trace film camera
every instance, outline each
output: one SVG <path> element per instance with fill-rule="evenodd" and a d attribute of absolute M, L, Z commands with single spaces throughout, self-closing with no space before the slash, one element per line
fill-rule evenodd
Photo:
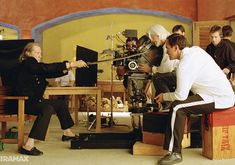
<path fill-rule="evenodd" d="M 144 52 L 142 56 L 137 59 L 131 59 L 129 63 L 128 64 L 129 70 L 126 75 L 128 76 L 127 81 L 128 101 L 131 103 L 129 107 L 129 111 L 134 112 L 146 112 L 152 110 L 157 107 L 155 105 L 148 103 L 147 104 L 147 99 L 145 94 L 145 90 L 148 80 L 151 79 L 151 75 L 147 73 L 140 72 L 138 68 L 138 66 L 142 64 L 146 64 L 150 66 L 150 67 L 155 66 L 159 66 L 162 59 L 163 53 L 163 48 L 152 45 L 148 49 L 148 50 Z"/>
<path fill-rule="evenodd" d="M 162 47 L 158 47 L 152 44 L 151 41 L 148 36 L 144 35 L 139 39 L 136 37 L 128 37 L 126 40 L 126 45 L 120 47 L 124 48 L 124 50 L 121 54 L 120 51 L 115 51 L 115 58 L 125 57 L 125 59 L 113 62 L 115 66 L 125 66 L 125 69 L 129 72 L 139 72 L 138 67 L 141 64 L 149 64 L 150 66 L 154 65 L 155 66 L 159 66 L 161 62 L 163 54 L 163 49 Z"/>
<path fill-rule="evenodd" d="M 126 41 L 125 50 L 123 54 L 119 54 L 117 51 L 115 54 L 115 58 L 126 57 L 124 60 L 118 61 L 114 64 L 117 68 L 121 68 L 125 70 L 125 74 L 123 75 L 124 81 L 123 80 L 124 85 L 127 89 L 127 96 L 129 107 L 129 111 L 132 112 L 143 112 L 150 111 L 148 110 L 153 108 L 149 107 L 145 93 L 145 89 L 149 78 L 150 79 L 151 79 L 151 75 L 140 71 L 139 68 L 140 65 L 145 64 L 149 65 L 150 67 L 155 66 L 159 66 L 163 57 L 163 49 L 162 47 L 158 47 L 152 44 L 151 41 L 148 36 L 144 35 L 139 39 L 138 40 L 136 36 L 130 35 L 132 36 L 125 35 L 126 39 Z M 117 70 L 117 74 L 119 74 L 118 69 Z M 122 73 L 124 73 L 123 70 Z"/>

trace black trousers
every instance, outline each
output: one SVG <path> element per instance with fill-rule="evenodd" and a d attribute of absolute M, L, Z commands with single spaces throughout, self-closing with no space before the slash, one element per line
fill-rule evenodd
<path fill-rule="evenodd" d="M 174 91 L 176 84 L 176 74 L 173 70 L 173 72 L 163 73 L 157 73 L 154 75 L 153 75 L 152 79 L 156 92 L 156 96 L 161 93 L 169 92 Z"/>
<path fill-rule="evenodd" d="M 208 114 L 214 111 L 216 111 L 214 107 L 214 102 L 212 103 L 205 103 L 205 101 L 198 95 L 191 95 L 193 96 L 189 96 L 186 100 L 182 101 L 174 101 L 171 105 L 169 116 L 169 118 L 165 134 L 164 144 L 163 148 L 166 150 L 173 152 L 181 153 L 182 147 L 181 145 L 184 133 L 184 129 L 186 117 L 189 117 L 191 113 L 192 114 Z"/>
<path fill-rule="evenodd" d="M 43 100 L 40 102 L 29 102 L 31 101 L 26 102 L 26 114 L 36 115 L 37 117 L 33 125 L 29 135 L 30 138 L 41 140 L 45 140 L 45 138 L 48 127 L 51 117 L 51 116 L 55 112 L 58 118 L 62 129 L 64 130 L 72 127 L 74 124 L 73 120 L 68 110 L 68 106 L 66 104 L 63 100 Z"/>

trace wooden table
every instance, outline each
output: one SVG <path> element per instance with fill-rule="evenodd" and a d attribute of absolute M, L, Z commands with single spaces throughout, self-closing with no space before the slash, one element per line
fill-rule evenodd
<path fill-rule="evenodd" d="M 124 86 L 122 81 L 118 80 L 113 80 L 112 85 L 112 90 L 113 94 L 116 93 L 121 93 L 122 95 L 123 102 L 125 102 L 126 98 L 126 90 Z M 97 87 L 99 87 L 101 89 L 102 93 L 102 98 L 105 92 L 106 93 L 110 93 L 111 91 L 111 80 L 101 80 L 97 81 Z"/>
<path fill-rule="evenodd" d="M 96 119 L 96 132 L 100 132 L 101 130 L 101 120 L 100 116 L 101 108 L 101 90 L 97 87 L 47 87 L 44 94 L 44 98 L 49 99 L 49 96 L 52 95 L 88 95 L 96 95 L 97 102 Z M 76 106 L 75 110 L 75 124 L 78 125 L 78 109 Z M 75 106 L 73 102 L 73 105 L 71 106 Z"/>

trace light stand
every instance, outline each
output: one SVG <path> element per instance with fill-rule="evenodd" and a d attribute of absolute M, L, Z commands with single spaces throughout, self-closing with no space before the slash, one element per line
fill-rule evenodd
<path fill-rule="evenodd" d="M 110 96 L 111 94 L 110 101 L 111 106 L 110 109 L 110 122 L 109 126 L 112 127 L 114 126 L 113 113 L 113 61 L 111 61 L 111 65 L 109 66 L 111 66 L 110 77 L 111 75 L 110 80 L 110 89 L 111 87 Z M 108 34 L 107 39 L 110 39 L 111 41 L 111 51 L 110 53 L 113 59 L 115 58 L 114 44 L 114 40 L 115 36 L 113 35 L 109 35 Z M 118 126 L 125 126 L 130 127 L 127 125 L 123 124 L 119 124 Z M 117 124 L 115 124 L 116 126 L 117 126 Z"/>
<path fill-rule="evenodd" d="M 110 127 L 113 127 L 113 60 L 111 63 L 111 75 L 110 73 L 111 77 L 111 83 L 110 81 L 111 89 L 111 94 L 110 92 L 111 98 L 111 109 L 110 110 L 111 114 L 109 115 L 111 115 L 110 120 Z"/>
<path fill-rule="evenodd" d="M 113 127 L 113 61 L 111 61 L 111 65 L 109 66 L 111 66 L 110 77 L 111 75 L 110 80 L 110 86 L 111 90 L 110 95 L 111 95 L 110 100 L 111 107 L 110 108 L 110 114 L 111 112 L 110 117 L 110 127 Z M 107 37 L 107 41 L 109 39 L 111 42 L 111 49 L 110 54 L 113 59 L 114 57 L 114 37 L 116 36 L 112 35 L 108 35 Z"/>

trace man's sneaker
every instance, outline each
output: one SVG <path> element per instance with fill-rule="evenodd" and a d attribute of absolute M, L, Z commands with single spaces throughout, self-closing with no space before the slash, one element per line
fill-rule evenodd
<path fill-rule="evenodd" d="M 182 162 L 182 157 L 181 153 L 170 152 L 167 154 L 162 158 L 158 161 L 158 165 L 172 165 L 177 163 Z"/>

